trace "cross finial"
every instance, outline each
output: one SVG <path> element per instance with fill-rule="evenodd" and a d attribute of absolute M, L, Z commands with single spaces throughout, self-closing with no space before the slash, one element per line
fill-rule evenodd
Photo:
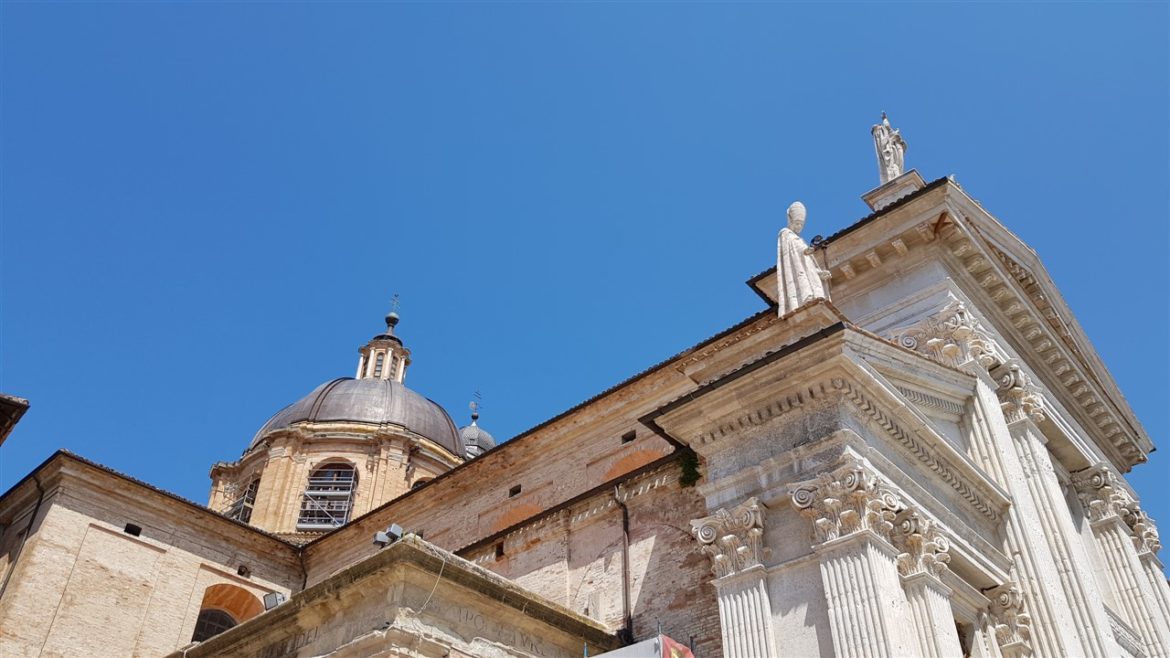
<path fill-rule="evenodd" d="M 475 399 L 468 404 L 471 411 L 471 417 L 473 423 L 479 418 L 479 410 L 482 406 L 482 395 L 480 391 L 476 390 L 473 396 Z"/>
<path fill-rule="evenodd" d="M 386 315 L 385 319 L 387 326 L 387 331 L 392 334 L 394 327 L 398 324 L 400 317 L 398 312 L 400 304 L 400 297 L 398 293 L 394 293 L 391 302 L 391 311 Z"/>

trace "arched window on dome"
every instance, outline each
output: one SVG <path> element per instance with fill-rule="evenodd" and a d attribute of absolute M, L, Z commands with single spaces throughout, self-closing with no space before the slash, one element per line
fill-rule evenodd
<path fill-rule="evenodd" d="M 386 353 L 380 352 L 376 355 L 375 369 L 374 370 L 373 377 L 380 378 L 382 374 L 385 354 Z"/>
<path fill-rule="evenodd" d="M 250 482 L 243 495 L 235 501 L 227 513 L 227 516 L 245 523 L 249 522 L 255 502 L 260 482 L 259 477 Z"/>
<path fill-rule="evenodd" d="M 352 465 L 342 463 L 329 463 L 319 467 L 310 474 L 308 485 L 303 496 L 297 526 L 297 530 L 328 530 L 347 523 L 350 518 L 354 493 L 356 486 L 356 472 Z"/>

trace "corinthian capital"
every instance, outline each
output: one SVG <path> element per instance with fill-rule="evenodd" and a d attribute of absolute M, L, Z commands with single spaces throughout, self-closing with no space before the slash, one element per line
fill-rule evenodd
<path fill-rule="evenodd" d="M 949 551 L 950 545 L 949 541 L 942 533 L 937 524 L 914 510 L 904 510 L 896 516 L 894 528 L 892 534 L 893 544 L 904 551 L 896 558 L 899 571 L 904 577 L 924 573 L 939 576 L 946 570 L 950 557 Z"/>
<path fill-rule="evenodd" d="M 991 374 L 999 385 L 997 393 L 1007 422 L 1011 423 L 1027 418 L 1037 422 L 1042 421 L 1045 413 L 1043 393 L 1014 358 L 992 370 Z"/>
<path fill-rule="evenodd" d="M 989 611 L 994 622 L 994 629 L 997 641 L 1005 658 L 1023 658 L 1031 654 L 1030 641 L 1031 637 L 1030 626 L 1030 617 L 1024 611 L 1024 601 L 1021 591 L 1015 583 L 1006 583 L 985 593 L 991 601 Z"/>
<path fill-rule="evenodd" d="M 1138 515 L 1142 514 L 1137 502 L 1122 485 L 1119 477 L 1105 465 L 1098 465 L 1073 474 L 1072 482 L 1091 520 L 1095 522 L 1115 517 L 1119 518 L 1128 525 L 1132 525 Z"/>
<path fill-rule="evenodd" d="M 892 342 L 924 354 L 930 358 L 946 365 L 959 366 L 972 361 L 987 369 L 994 368 L 1007 360 L 1006 354 L 991 335 L 967 309 L 963 303 L 956 298 L 938 313 L 910 326 L 895 331 L 888 337 Z"/>
<path fill-rule="evenodd" d="M 753 497 L 729 510 L 725 508 L 717 510 L 714 515 L 691 521 L 692 533 L 699 543 L 701 550 L 712 558 L 712 568 L 717 578 L 734 574 L 761 563 L 763 558 L 763 523 L 765 506 Z"/>
<path fill-rule="evenodd" d="M 1159 534 L 1156 526 L 1152 519 L 1139 509 L 1134 515 L 1132 526 L 1134 543 L 1139 555 L 1148 554 L 1154 555 L 1160 550 L 1161 546 Z"/>
<path fill-rule="evenodd" d="M 790 486 L 790 494 L 794 505 L 801 514 L 812 521 L 818 542 L 824 542 L 870 529 L 887 540 L 894 526 L 895 512 L 904 506 L 890 485 L 880 478 L 867 461 L 846 454 L 840 466 L 820 474 L 816 477 Z"/>

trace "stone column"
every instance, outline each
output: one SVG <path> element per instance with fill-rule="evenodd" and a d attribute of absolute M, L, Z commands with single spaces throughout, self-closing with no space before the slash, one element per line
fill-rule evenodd
<path fill-rule="evenodd" d="M 1076 625 L 1076 633 L 1068 633 L 1070 642 L 1079 639 L 1079 647 L 1066 647 L 1081 655 L 1100 657 L 1114 655 L 1116 650 L 1109 621 L 1089 565 L 1089 558 L 1073 523 L 1043 435 L 1036 424 L 1044 419 L 1044 399 L 1040 390 L 1013 358 L 990 371 L 999 386 L 997 392 L 1002 412 L 1023 472 L 1023 480 L 1018 489 L 1030 497 L 1037 521 L 1059 579 L 1069 613 Z"/>
<path fill-rule="evenodd" d="M 1161 547 L 1159 535 L 1153 520 L 1141 513 L 1135 517 L 1135 522 L 1132 527 L 1134 534 L 1134 542 L 1138 553 L 1138 557 L 1153 593 L 1156 606 L 1163 619 L 1170 620 L 1170 585 L 1167 581 L 1163 565 L 1156 555 Z"/>
<path fill-rule="evenodd" d="M 897 564 L 913 617 L 919 645 L 919 654 L 925 658 L 946 658 L 963 655 L 950 602 L 953 591 L 939 579 L 950 559 L 949 550 L 950 544 L 934 522 L 911 510 L 905 510 L 897 516 L 892 536 L 896 545 L 905 551 L 897 556 Z"/>
<path fill-rule="evenodd" d="M 1093 533 L 1105 561 L 1107 576 L 1121 608 L 1118 612 L 1140 635 L 1148 656 L 1152 658 L 1164 658 L 1169 655 L 1167 641 L 1170 636 L 1170 621 L 1162 610 L 1146 569 L 1142 566 L 1135 540 L 1132 525 L 1137 525 L 1146 518 L 1135 500 L 1119 485 L 1118 478 L 1104 464 L 1076 473 L 1074 484 L 1088 513 Z"/>
<path fill-rule="evenodd" d="M 776 655 L 771 605 L 766 582 L 766 571 L 762 564 L 765 550 L 763 546 L 763 521 L 766 508 L 754 497 L 728 510 L 724 508 L 710 516 L 692 521 L 692 533 L 698 541 L 702 551 L 711 557 L 718 598 L 724 657 L 729 658 L 769 658 Z"/>
<path fill-rule="evenodd" d="M 846 454 L 839 467 L 791 487 L 792 502 L 801 514 L 812 521 L 829 615 L 835 653 L 840 658 L 890 658 L 914 654 L 918 644 L 904 622 L 911 614 L 909 603 L 902 589 L 896 563 L 899 553 L 889 541 L 896 510 L 903 506 L 890 486 L 880 479 L 868 463 L 852 454 Z"/>

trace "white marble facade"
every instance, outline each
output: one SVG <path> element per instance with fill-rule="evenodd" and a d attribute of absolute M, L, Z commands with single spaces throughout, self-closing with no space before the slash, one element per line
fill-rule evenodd
<path fill-rule="evenodd" d="M 726 658 L 769 656 L 933 656 L 1025 657 L 1170 655 L 1170 591 L 1158 554 L 1158 532 L 1122 475 L 1145 460 L 1153 446 L 1032 251 L 948 178 L 927 185 L 914 171 L 902 174 L 878 148 L 883 189 L 908 188 L 898 199 L 883 201 L 880 215 L 821 243 L 817 257 L 831 273 L 832 289 L 792 311 L 787 308 L 783 259 L 773 277 L 759 276 L 752 285 L 776 302 L 791 333 L 749 372 L 711 386 L 657 419 L 660 425 L 690 444 L 706 461 L 710 477 L 701 487 L 712 516 L 694 521 L 694 535 L 713 563 Z"/>

